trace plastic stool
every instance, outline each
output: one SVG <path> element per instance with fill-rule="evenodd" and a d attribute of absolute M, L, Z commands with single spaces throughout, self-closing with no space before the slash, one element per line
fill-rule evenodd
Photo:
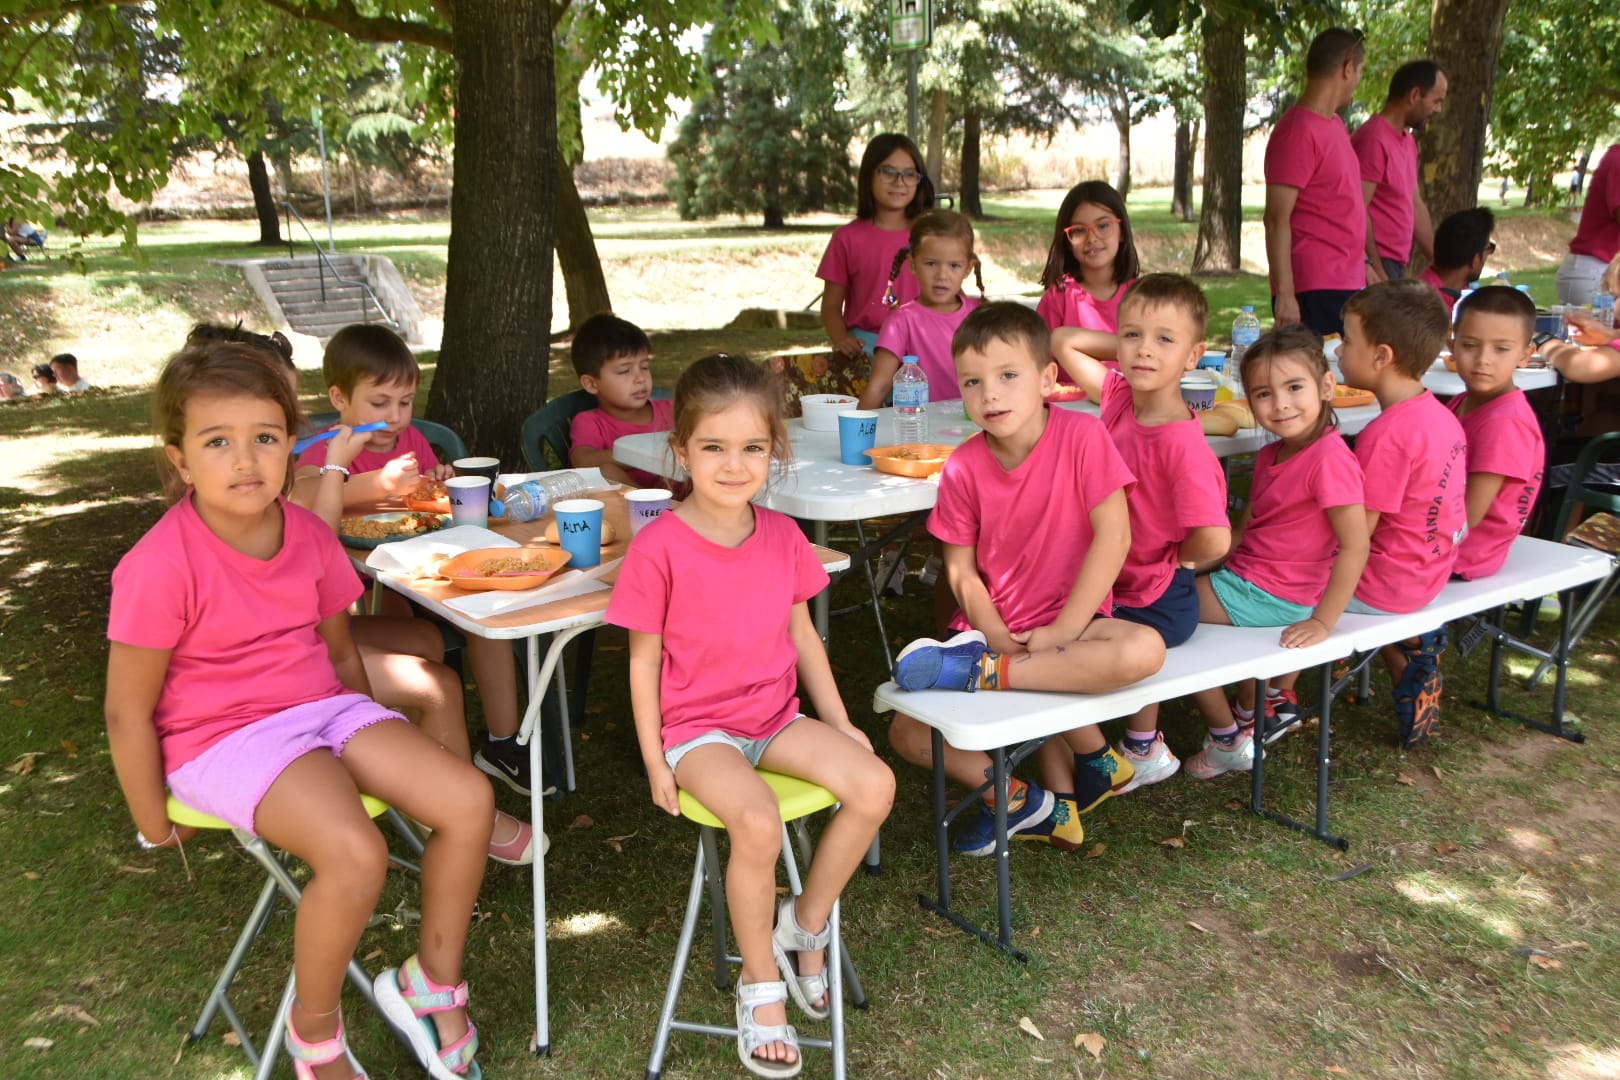
<path fill-rule="evenodd" d="M 262 1047 L 257 1048 L 229 997 L 230 989 L 251 946 L 267 926 L 279 893 L 296 909 L 302 893 L 280 857 L 263 838 L 230 826 L 227 822 L 196 810 L 170 795 L 167 801 L 168 816 L 173 823 L 205 830 L 230 830 L 239 844 L 266 872 L 267 877 L 255 905 L 188 1036 L 189 1043 L 204 1038 L 217 1013 L 223 1013 L 239 1039 L 242 1050 L 256 1069 L 255 1078 L 269 1079 L 284 1041 L 288 1010 L 296 987 L 290 973 L 270 1030 Z M 362 794 L 363 805 L 371 819 L 387 816 L 415 855 L 420 858 L 424 845 L 397 811 L 381 800 Z M 370 1006 L 376 1010 L 371 978 L 352 957 L 348 965 L 348 977 Z M 391 854 L 389 862 L 414 872 L 420 868 Z"/>
<path fill-rule="evenodd" d="M 682 815 L 700 826 L 700 837 L 681 934 L 665 995 L 655 1042 L 646 1073 L 647 1080 L 659 1079 L 671 1032 L 678 1031 L 736 1039 L 737 1028 L 682 1021 L 674 1015 L 691 951 L 705 888 L 710 897 L 715 988 L 724 992 L 731 989 L 729 964 L 740 964 L 740 958 L 727 954 L 727 911 L 716 836 L 724 824 L 684 789 L 679 794 Z M 801 895 L 802 887 L 792 841 L 796 837 L 800 854 L 808 865 L 812 857 L 805 819 L 818 811 L 836 806 L 836 800 L 827 789 L 802 779 L 760 769 L 756 772 L 776 793 L 783 824 L 782 856 L 786 866 L 792 895 Z M 847 981 L 851 1003 L 864 1010 L 868 1004 L 853 965 L 842 944 L 839 903 L 835 903 L 829 916 L 831 935 L 826 957 L 831 1031 L 831 1040 L 800 1036 L 800 1047 L 832 1051 L 834 1077 L 843 1080 L 846 1074 L 843 992 Z M 792 825 L 793 838 L 788 835 L 788 824 Z"/>

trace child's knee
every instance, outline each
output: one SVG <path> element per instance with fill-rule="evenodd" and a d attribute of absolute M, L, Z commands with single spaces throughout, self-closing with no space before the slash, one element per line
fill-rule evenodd
<path fill-rule="evenodd" d="M 1164 664 L 1167 654 L 1162 638 L 1156 631 L 1140 625 L 1130 624 L 1130 633 L 1121 636 L 1116 650 L 1122 674 L 1130 682 L 1138 681 L 1157 673 Z"/>
<path fill-rule="evenodd" d="M 779 807 L 774 795 L 768 793 L 767 797 L 751 800 L 730 813 L 724 823 L 731 838 L 733 859 L 741 852 L 748 859 L 774 862 L 779 855 L 782 837 L 782 824 Z"/>
<path fill-rule="evenodd" d="M 895 777 L 888 765 L 874 755 L 868 755 L 869 761 L 853 780 L 848 797 L 840 797 L 841 804 L 844 808 L 853 810 L 862 817 L 874 819 L 880 822 L 888 816 L 893 804 L 896 787 Z"/>
<path fill-rule="evenodd" d="M 318 854 L 312 857 L 311 865 L 318 879 L 333 883 L 362 899 L 369 895 L 374 900 L 380 893 L 388 865 L 388 850 L 385 838 L 370 820 L 339 824 L 328 831 Z"/>

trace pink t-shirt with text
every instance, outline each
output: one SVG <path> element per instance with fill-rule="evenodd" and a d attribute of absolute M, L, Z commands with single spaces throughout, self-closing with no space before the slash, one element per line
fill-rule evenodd
<path fill-rule="evenodd" d="M 1289 221 L 1292 239 L 1291 260 L 1295 293 L 1318 290 L 1356 290 L 1366 285 L 1365 248 L 1366 211 L 1362 195 L 1360 165 L 1340 117 L 1323 117 L 1299 105 L 1288 109 L 1274 130 L 1265 151 L 1264 170 L 1266 184 L 1293 187 L 1299 193 Z"/>
<path fill-rule="evenodd" d="M 1011 632 L 1018 633 L 1050 624 L 1058 617 L 1075 585 L 1094 538 L 1089 513 L 1114 492 L 1135 483 L 1099 420 L 1088 414 L 1048 407 L 1046 426 L 1028 458 L 1009 471 L 995 459 L 982 432 L 968 439 L 950 456 L 941 474 L 939 496 L 929 519 L 929 531 L 945 544 L 975 547 L 977 567 L 998 613 Z M 960 610 L 951 623 L 958 630 L 969 626 Z M 1105 600 L 1100 613 L 1109 614 L 1112 603 Z"/>
<path fill-rule="evenodd" d="M 1364 470 L 1366 508 L 1381 515 L 1371 535 L 1371 552 L 1355 596 L 1367 605 L 1390 613 L 1407 613 L 1426 607 L 1438 594 L 1452 573 L 1458 543 L 1466 529 L 1466 437 L 1454 415 L 1427 390 L 1419 395 L 1386 408 L 1357 436 L 1356 455 Z"/>
<path fill-rule="evenodd" d="M 1112 592 L 1115 606 L 1144 607 L 1156 602 L 1168 587 L 1179 564 L 1179 545 L 1193 528 L 1230 525 L 1226 510 L 1227 491 L 1224 471 L 1205 438 L 1201 424 L 1188 409 L 1186 420 L 1151 426 L 1141 424 L 1135 417 L 1131 387 L 1119 372 L 1109 372 L 1102 387 L 1101 418 L 1127 468 L 1137 480 L 1128 498 L 1132 545 Z"/>
<path fill-rule="evenodd" d="M 1330 429 L 1314 442 L 1280 464 L 1277 460 L 1282 443 L 1271 443 L 1257 452 L 1251 489 L 1249 521 L 1225 568 L 1271 595 L 1297 604 L 1316 607 L 1328 585 L 1339 543 L 1327 511 L 1335 507 L 1360 505 L 1363 501 L 1363 476 L 1360 464 L 1337 430 Z"/>
<path fill-rule="evenodd" d="M 1467 441 L 1466 472 L 1498 474 L 1505 480 L 1482 521 L 1471 529 L 1458 548 L 1453 574 L 1470 580 L 1492 575 L 1500 569 L 1515 538 L 1520 534 L 1533 507 L 1542 482 L 1545 458 L 1544 440 L 1537 418 L 1523 391 L 1516 388 L 1459 418 Z M 1449 403 L 1455 415 L 1467 398 L 1460 394 Z"/>
<path fill-rule="evenodd" d="M 893 230 L 882 229 L 869 219 L 858 219 L 834 230 L 816 274 L 819 279 L 846 287 L 844 321 L 847 327 L 877 333 L 892 310 L 884 304 L 884 294 L 894 257 L 909 246 L 909 229 Z M 919 296 L 919 286 L 907 259 L 902 264 L 894 289 L 898 304 L 909 302 Z"/>
<path fill-rule="evenodd" d="M 114 572 L 108 636 L 112 642 L 171 652 L 153 719 L 160 741 L 165 774 L 173 772 L 231 733 L 292 706 L 348 693 L 337 677 L 317 624 L 353 603 L 364 590 L 335 534 L 317 516 L 283 499 L 278 502 L 284 517 L 282 547 L 270 560 L 255 559 L 228 546 L 200 519 L 188 493 L 121 559 Z"/>
<path fill-rule="evenodd" d="M 357 455 L 349 466 L 351 473 L 356 475 L 381 469 L 390 461 L 410 452 L 415 452 L 419 472 L 425 474 L 438 467 L 439 462 L 426 437 L 415 426 L 408 426 L 400 432 L 393 450 L 385 453 L 366 450 Z M 309 448 L 297 460 L 297 467 L 318 467 L 325 464 L 329 441 L 323 441 Z"/>
<path fill-rule="evenodd" d="M 1118 329 L 1118 312 L 1121 302 L 1136 279 L 1132 279 L 1120 285 L 1108 300 L 1098 300 L 1070 275 L 1066 275 L 1059 283 L 1046 289 L 1035 310 L 1047 323 L 1050 328 L 1073 327 L 1116 333 Z"/>
<path fill-rule="evenodd" d="M 1620 143 L 1608 148 L 1589 180 L 1584 204 L 1576 233 L 1568 246 L 1572 254 L 1585 255 L 1606 262 L 1611 261 L 1620 250 Z"/>
<path fill-rule="evenodd" d="M 661 399 L 651 399 L 652 418 L 648 423 L 640 424 L 619 421 L 599 409 L 590 409 L 573 416 L 570 427 L 570 445 L 588 447 L 611 452 L 617 439 L 629 435 L 671 431 L 673 427 L 673 401 Z M 628 474 L 637 487 L 664 487 L 663 478 L 638 469 L 626 469 Z"/>
<path fill-rule="evenodd" d="M 791 722 L 801 712 L 796 694 L 798 655 L 789 630 L 792 608 L 818 594 L 830 581 L 815 551 L 792 518 L 756 506 L 754 533 L 737 548 L 721 546 L 702 537 L 674 513 L 663 514 L 638 533 L 621 567 L 605 620 L 634 631 L 661 634 L 663 651 L 659 701 L 665 750 L 717 729 L 747 740 L 767 738 Z"/>
<path fill-rule="evenodd" d="M 1414 200 L 1417 182 L 1418 150 L 1415 139 L 1410 132 L 1398 130 L 1380 114 L 1375 114 L 1355 131 L 1351 141 L 1360 165 L 1360 180 L 1375 184 L 1373 197 L 1368 207 L 1380 256 L 1404 263 L 1410 258 L 1414 236 L 1415 218 Z"/>
<path fill-rule="evenodd" d="M 916 355 L 927 377 L 930 400 L 949 400 L 961 398 L 951 348 L 951 341 L 955 331 L 980 302 L 978 298 L 963 295 L 961 305 L 955 312 L 943 313 L 932 310 L 915 301 L 903 305 L 892 313 L 879 332 L 876 346 L 899 356 Z"/>

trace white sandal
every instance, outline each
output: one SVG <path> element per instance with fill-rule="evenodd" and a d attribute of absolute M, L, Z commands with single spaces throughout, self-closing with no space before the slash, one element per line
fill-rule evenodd
<path fill-rule="evenodd" d="M 830 921 L 819 934 L 810 934 L 799 925 L 796 918 L 795 897 L 789 896 L 779 906 L 777 922 L 772 937 L 773 950 L 778 967 L 796 1004 L 806 1016 L 818 1021 L 827 1019 L 830 1014 L 829 989 L 825 963 L 821 972 L 810 975 L 799 975 L 794 953 L 827 950 L 831 937 Z M 826 1003 L 820 1006 L 813 1004 L 817 999 L 826 999 Z"/>
<path fill-rule="evenodd" d="M 797 1076 L 802 1068 L 803 1059 L 795 1028 L 790 1024 L 762 1025 L 754 1019 L 754 1011 L 761 1006 L 787 1001 L 786 987 L 781 981 L 738 984 L 736 1001 L 737 1045 L 740 1059 L 749 1070 L 758 1076 L 780 1080 Z M 796 1058 L 791 1062 L 767 1060 L 754 1055 L 756 1050 L 778 1041 L 793 1049 Z"/>

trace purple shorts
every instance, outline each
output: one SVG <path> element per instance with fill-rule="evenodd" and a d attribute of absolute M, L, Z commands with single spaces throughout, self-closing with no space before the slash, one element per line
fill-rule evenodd
<path fill-rule="evenodd" d="M 355 734 L 377 722 L 390 719 L 405 721 L 398 713 L 359 694 L 346 694 L 298 705 L 269 716 L 233 732 L 166 777 L 171 793 L 192 808 L 223 820 L 233 827 L 253 832 L 256 808 L 277 778 L 293 761 L 314 750 L 325 749 L 340 759 L 346 744 Z"/>

